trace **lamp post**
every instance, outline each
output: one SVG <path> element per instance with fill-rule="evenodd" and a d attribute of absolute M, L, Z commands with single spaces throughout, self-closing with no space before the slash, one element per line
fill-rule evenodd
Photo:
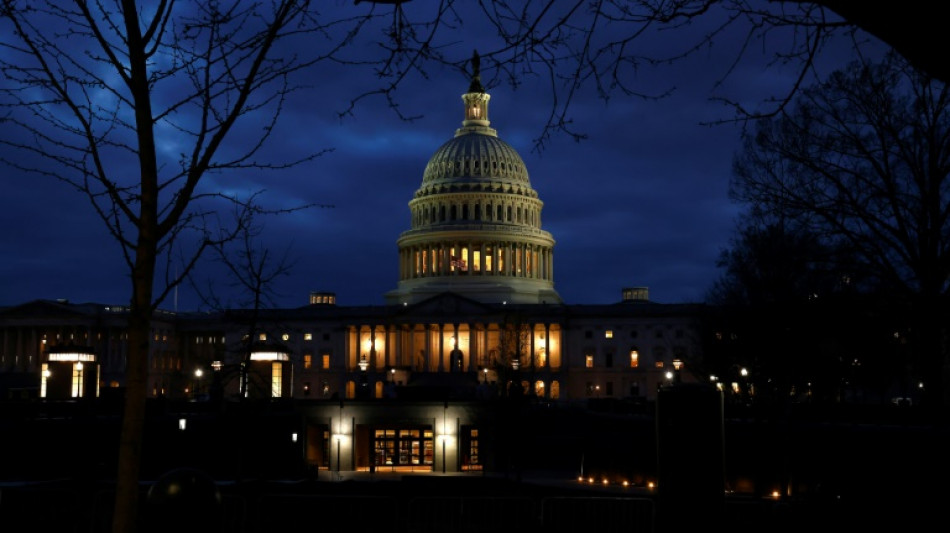
<path fill-rule="evenodd" d="M 196 400 L 200 392 L 200 380 L 203 375 L 203 371 L 200 367 L 194 371 L 195 379 L 195 387 L 194 394 Z"/>

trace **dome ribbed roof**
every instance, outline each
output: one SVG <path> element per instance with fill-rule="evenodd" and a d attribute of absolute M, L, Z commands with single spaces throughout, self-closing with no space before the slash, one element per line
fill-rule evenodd
<path fill-rule="evenodd" d="M 457 136 L 443 144 L 430 159 L 424 171 L 423 184 L 444 180 L 492 179 L 518 182 L 529 184 L 529 177 L 524 163 L 521 157 L 509 144 L 493 135 L 477 133 L 466 133 Z"/>

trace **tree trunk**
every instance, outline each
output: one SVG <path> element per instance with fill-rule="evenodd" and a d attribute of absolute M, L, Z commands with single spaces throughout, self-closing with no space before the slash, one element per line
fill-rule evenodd
<path fill-rule="evenodd" d="M 113 533 L 132 533 L 138 530 L 139 481 L 145 425 L 149 349 L 152 312 L 152 284 L 155 262 L 154 247 L 140 246 L 133 278 L 133 294 L 129 314 L 127 367 L 123 417 L 118 451 L 116 489 L 112 529 Z"/>

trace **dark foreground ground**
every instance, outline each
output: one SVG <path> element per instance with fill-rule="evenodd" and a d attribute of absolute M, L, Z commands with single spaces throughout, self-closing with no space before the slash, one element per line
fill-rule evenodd
<path fill-rule="evenodd" d="M 722 499 L 671 498 L 644 488 L 606 488 L 567 480 L 493 477 L 477 475 L 455 476 L 398 476 L 393 474 L 336 481 L 291 480 L 275 481 L 213 482 L 197 471 L 183 470 L 141 485 L 141 532 L 187 532 L 225 533 L 317 532 L 331 530 L 432 533 L 533 532 L 659 533 L 710 530 L 759 531 L 773 533 L 841 530 L 853 532 L 945 530 L 948 493 L 938 481 L 927 491 L 881 483 L 859 497 L 843 496 L 800 498 L 725 494 Z M 108 533 L 114 492 L 111 483 L 71 480 L 0 484 L 0 532 L 47 532 Z"/>
<path fill-rule="evenodd" d="M 356 474 L 344 479 L 326 471 L 302 472 L 299 450 L 285 449 L 286 439 L 270 444 L 244 438 L 286 421 L 272 411 L 257 419 L 244 416 L 233 430 L 210 424 L 205 431 L 154 430 L 148 434 L 141 490 L 141 531 L 257 533 L 341 530 L 395 533 L 563 532 L 604 533 L 663 533 L 726 529 L 775 533 L 841 530 L 851 532 L 915 532 L 947 529 L 950 504 L 950 432 L 946 423 L 927 422 L 910 411 L 863 413 L 822 409 L 818 412 L 794 412 L 778 417 L 752 413 L 726 413 L 721 462 L 707 468 L 716 458 L 702 434 L 679 436 L 675 454 L 664 456 L 666 471 L 658 472 L 658 441 L 654 416 L 611 410 L 578 414 L 547 409 L 528 412 L 524 424 L 529 440 L 520 441 L 520 467 L 504 473 L 451 475 Z M 94 416 L 26 417 L 22 408 L 0 410 L 0 533 L 109 532 L 112 511 L 116 426 L 112 417 Z M 184 467 L 194 483 L 167 485 L 168 473 Z M 722 468 L 724 490 L 713 495 L 706 488 L 716 468 Z M 580 472 L 597 480 L 593 484 L 576 480 Z M 656 490 L 645 487 L 649 480 L 659 481 Z M 622 487 L 620 479 L 630 479 L 634 486 Z"/>

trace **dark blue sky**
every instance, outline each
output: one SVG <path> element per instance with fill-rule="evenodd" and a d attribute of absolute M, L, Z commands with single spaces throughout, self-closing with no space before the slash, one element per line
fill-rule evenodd
<path fill-rule="evenodd" d="M 787 90 L 793 72 L 765 65 L 772 57 L 764 50 L 748 55 L 721 85 L 717 85 L 735 58 L 735 46 L 724 38 L 720 46 L 683 62 L 641 69 L 637 84 L 644 94 L 675 90 L 661 101 L 614 95 L 607 104 L 587 86 L 570 110 L 575 129 L 589 135 L 581 143 L 557 135 L 539 151 L 533 145 L 550 111 L 551 95 L 541 83 L 529 77 L 517 91 L 503 85 L 491 87 L 490 118 L 500 137 L 519 151 L 527 166 L 532 184 L 543 202 L 542 224 L 555 238 L 555 287 L 566 303 L 602 304 L 618 301 L 623 287 L 647 286 L 652 300 L 666 303 L 699 302 L 719 273 L 715 263 L 721 250 L 729 245 L 738 208 L 727 199 L 732 157 L 739 144 L 737 124 L 702 125 L 732 116 L 731 110 L 711 98 L 724 95 L 753 106 Z M 275 285 L 279 306 L 304 306 L 311 290 L 336 291 L 340 305 L 383 304 L 383 294 L 397 286 L 397 237 L 409 227 L 408 201 L 419 186 L 427 160 L 462 122 L 461 96 L 470 81 L 456 71 L 433 69 L 408 81 L 396 94 L 402 114 L 421 117 L 410 122 L 402 121 L 379 99 L 364 100 L 348 118 L 337 116 L 355 94 L 376 83 L 368 70 L 324 67 L 310 72 L 312 89 L 298 92 L 283 113 L 273 150 L 276 158 L 292 159 L 306 152 L 333 150 L 313 161 L 289 170 L 207 176 L 204 190 L 266 191 L 259 198 L 271 208 L 309 203 L 332 205 L 265 219 L 261 242 L 277 255 L 287 250 L 294 262 L 290 273 Z M 127 303 L 130 284 L 120 251 L 83 197 L 56 180 L 4 169 L 0 210 L 0 306 L 41 298 L 64 298 L 76 302 Z M 205 264 L 196 273 L 197 280 L 214 280 L 225 300 L 237 304 L 240 296 L 226 294 L 227 286 L 217 269 Z M 190 288 L 183 287 L 162 306 L 187 310 L 200 306 Z M 476 38 L 458 41 L 449 51 L 458 58 L 470 57 L 472 49 L 490 46 Z M 844 52 L 825 61 L 828 69 L 850 58 Z M 239 135 L 256 135 L 260 128 L 248 124 Z"/>

